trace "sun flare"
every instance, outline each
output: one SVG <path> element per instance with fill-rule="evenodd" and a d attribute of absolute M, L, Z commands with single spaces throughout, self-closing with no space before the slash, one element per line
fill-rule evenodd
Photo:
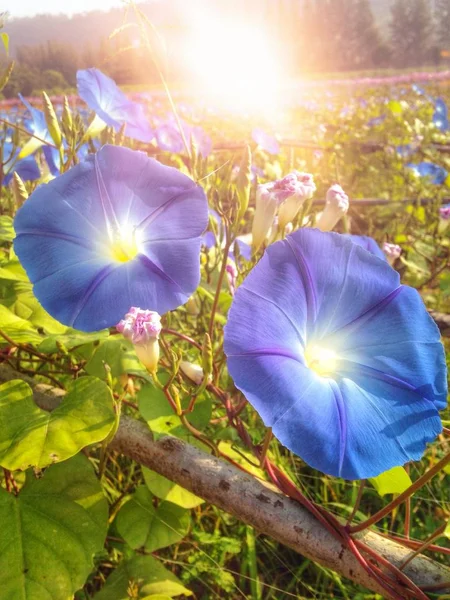
<path fill-rule="evenodd" d="M 208 97 L 214 98 L 215 102 L 228 109 L 264 112 L 272 111 L 276 108 L 280 95 L 280 86 L 283 80 L 283 70 L 276 44 L 264 30 L 245 23 L 237 23 L 226 17 L 202 13 L 193 20 L 184 51 L 184 60 L 187 69 L 192 72 L 193 82 Z"/>

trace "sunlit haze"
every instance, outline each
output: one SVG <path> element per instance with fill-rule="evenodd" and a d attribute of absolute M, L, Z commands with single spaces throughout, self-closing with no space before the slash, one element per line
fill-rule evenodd
<path fill-rule="evenodd" d="M 67 14 L 72 14 L 95 10 L 108 10 L 111 8 L 123 5 L 122 0 L 78 0 L 75 2 L 67 2 L 59 0 L 41 0 L 37 2 L 34 0 L 4 0 L 1 7 L 3 11 L 8 11 L 12 17 L 24 17 L 47 13 L 56 14 L 62 13 Z"/>
<path fill-rule="evenodd" d="M 245 109 L 263 111 L 276 108 L 280 85 L 283 80 L 282 61 L 278 55 L 277 44 L 263 28 L 257 28 L 250 22 L 235 22 L 217 12 L 203 10 L 187 15 L 190 22 L 189 33 L 183 44 L 183 56 L 187 70 L 192 72 L 195 85 L 202 93 L 213 96 L 216 102 L 230 108 L 237 106 Z"/>

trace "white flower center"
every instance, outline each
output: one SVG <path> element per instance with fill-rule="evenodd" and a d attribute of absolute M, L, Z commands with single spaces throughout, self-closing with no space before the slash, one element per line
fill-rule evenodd
<path fill-rule="evenodd" d="M 306 348 L 305 353 L 305 359 L 307 366 L 321 376 L 328 376 L 336 370 L 338 362 L 336 353 L 332 350 L 314 345 Z"/>

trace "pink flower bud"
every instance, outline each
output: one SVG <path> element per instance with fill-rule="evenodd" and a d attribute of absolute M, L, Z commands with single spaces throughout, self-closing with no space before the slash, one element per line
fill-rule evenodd
<path fill-rule="evenodd" d="M 226 266 L 226 273 L 229 286 L 232 297 L 233 297 L 236 290 L 236 285 L 238 273 L 234 261 L 230 260 L 229 261 Z"/>
<path fill-rule="evenodd" d="M 347 195 L 339 184 L 333 184 L 327 192 L 325 208 L 318 219 L 317 223 L 317 227 L 323 231 L 331 231 L 342 217 L 347 213 L 349 206 L 349 200 Z"/>
<path fill-rule="evenodd" d="M 400 246 L 393 244 L 385 242 L 383 245 L 383 250 L 386 256 L 388 263 L 392 266 L 397 258 L 399 258 L 402 252 L 402 250 Z"/>
<path fill-rule="evenodd" d="M 440 218 L 446 221 L 450 220 L 450 204 L 447 204 L 439 209 Z"/>
<path fill-rule="evenodd" d="M 160 315 L 156 312 L 148 310 L 143 310 L 137 307 L 131 307 L 129 311 L 121 321 L 117 324 L 116 328 L 124 337 L 132 342 L 139 360 L 143 363 L 150 373 L 156 372 L 159 356 L 159 346 L 158 339 L 162 328 Z"/>
<path fill-rule="evenodd" d="M 294 171 L 281 180 L 275 182 L 274 191 L 279 190 L 283 190 L 284 197 L 282 202 L 279 207 L 278 213 L 280 230 L 283 230 L 286 225 L 294 220 L 299 210 L 305 201 L 311 198 L 316 188 L 312 174 Z"/>

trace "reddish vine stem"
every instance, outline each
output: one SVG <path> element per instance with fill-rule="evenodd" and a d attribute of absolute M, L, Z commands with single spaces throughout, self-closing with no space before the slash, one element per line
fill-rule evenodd
<path fill-rule="evenodd" d="M 165 334 L 175 336 L 187 342 L 195 347 L 201 351 L 202 350 L 202 346 L 194 340 L 184 334 L 178 332 L 178 331 L 170 329 L 171 328 L 163 328 L 162 330 L 162 334 Z"/>
<path fill-rule="evenodd" d="M 350 528 L 342 526 L 338 520 L 324 509 L 318 506 L 303 495 L 293 482 L 266 457 L 264 465 L 272 481 L 283 493 L 297 501 L 316 517 L 323 526 L 335 537 L 351 550 L 355 557 L 368 574 L 376 580 L 393 600 L 405 600 L 405 591 L 410 592 L 415 600 L 429 600 L 422 591 L 402 572 L 375 552 L 371 551 L 371 555 L 381 564 L 395 575 L 401 584 L 389 579 L 387 575 L 378 567 L 368 562 L 361 553 L 360 548 L 366 551 L 366 546 L 361 543 L 357 544 L 350 534 Z M 243 442 L 256 456 L 260 457 L 260 450 L 254 446 L 248 433 L 240 419 L 232 412 L 230 397 L 214 386 L 214 392 L 223 403 L 227 412 L 230 424 L 236 428 Z"/>
<path fill-rule="evenodd" d="M 402 585 L 402 595 L 406 591 L 404 585 L 408 589 L 414 594 L 413 598 L 416 600 L 429 600 L 425 593 L 399 569 L 382 556 L 359 540 L 350 538 L 357 548 L 359 548 L 368 554 L 373 558 L 381 565 L 392 573 L 404 586 Z M 404 595 L 399 596 L 404 600 Z"/>
<path fill-rule="evenodd" d="M 446 465 L 450 463 L 450 453 L 448 453 L 430 469 L 420 477 L 406 490 L 382 509 L 377 512 L 369 518 L 361 523 L 349 528 L 350 533 L 360 532 L 381 520 L 391 512 L 398 506 L 402 504 L 405 500 L 413 495 L 416 491 L 420 489 L 430 480 L 443 469 Z"/>
<path fill-rule="evenodd" d="M 410 538 L 411 513 L 411 497 L 408 497 L 405 504 L 405 511 L 404 530 L 404 534 L 406 539 Z M 410 474 L 410 468 L 409 464 L 405 466 L 405 469 L 408 475 Z"/>
<path fill-rule="evenodd" d="M 386 535 L 381 532 L 378 532 L 379 535 L 388 539 L 399 543 L 414 550 L 422 546 L 424 542 L 417 541 L 419 540 L 406 539 L 402 537 L 393 535 Z M 426 547 L 428 551 L 450 555 L 450 548 L 448 548 L 432 544 Z"/>
<path fill-rule="evenodd" d="M 362 498 L 364 490 L 366 484 L 366 480 L 361 480 L 360 482 L 356 500 L 355 504 L 349 517 L 347 521 L 346 526 L 350 526 L 350 525 L 354 518 L 359 508 Z"/>
<path fill-rule="evenodd" d="M 419 554 L 430 547 L 434 541 L 441 537 L 444 533 L 447 526 L 444 522 L 435 532 L 428 537 L 428 539 L 412 552 L 410 556 L 406 558 L 406 559 L 399 568 L 401 570 L 405 568 L 408 563 L 412 560 Z"/>
<path fill-rule="evenodd" d="M 208 332 L 211 339 L 213 339 L 214 321 L 223 282 L 225 276 L 228 257 L 231 246 L 230 233 L 227 226 L 225 229 L 226 241 L 225 246 L 223 252 L 222 264 L 218 279 L 216 291 L 214 298 L 213 305 L 211 311 L 211 315 L 210 319 Z"/>

